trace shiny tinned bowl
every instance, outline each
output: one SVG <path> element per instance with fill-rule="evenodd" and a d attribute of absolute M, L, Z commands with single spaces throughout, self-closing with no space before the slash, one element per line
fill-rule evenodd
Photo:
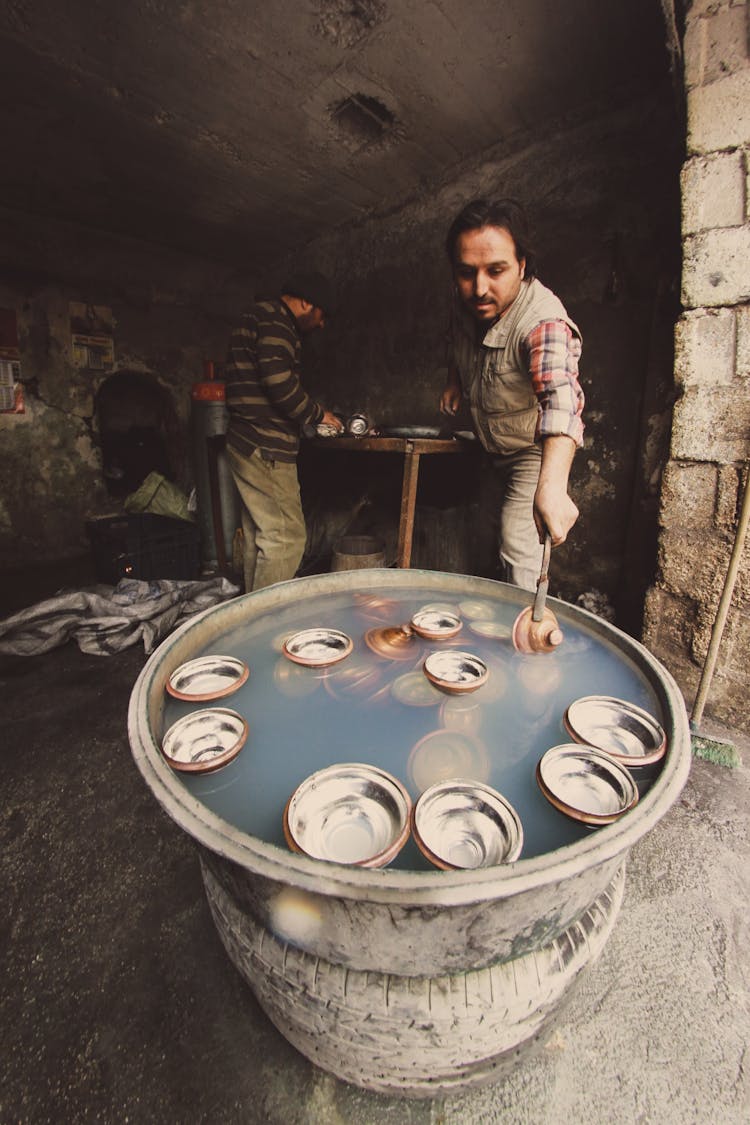
<path fill-rule="evenodd" d="M 471 692 L 483 685 L 488 680 L 488 668 L 480 658 L 470 653 L 463 651 L 447 649 L 431 653 L 424 662 L 424 672 L 428 679 L 440 689 L 449 693 Z"/>
<path fill-rule="evenodd" d="M 473 780 L 453 778 L 436 784 L 424 791 L 415 804 L 412 815 L 412 829 L 415 840 L 423 854 L 435 865 L 445 870 L 472 869 L 494 866 L 514 861 L 519 857 L 523 844 L 522 824 L 515 810 L 502 795 L 490 787 Z"/>
<path fill-rule="evenodd" d="M 573 743 L 554 746 L 544 754 L 537 765 L 536 775 L 539 788 L 552 805 L 571 818 L 593 826 L 608 825 L 637 804 L 639 793 L 632 776 L 615 758 L 598 748 Z"/>
<path fill-rule="evenodd" d="M 415 612 L 410 621 L 411 626 L 416 633 L 424 638 L 436 640 L 455 636 L 462 629 L 462 622 L 457 613 L 448 611 L 434 606 L 425 606 Z"/>
<path fill-rule="evenodd" d="M 394 859 L 409 836 L 411 801 L 405 787 L 388 773 L 372 766 L 354 763 L 330 766 L 311 775 L 292 794 L 284 810 L 283 829 L 290 849 L 321 860 L 370 868 L 383 867 Z"/>
<path fill-rule="evenodd" d="M 222 698 L 236 691 L 248 680 L 249 668 L 243 661 L 231 656 L 207 655 L 189 661 L 181 665 L 171 673 L 165 685 L 167 693 L 177 699 L 197 702 Z"/>
<path fill-rule="evenodd" d="M 207 773 L 226 765 L 239 753 L 247 737 L 248 725 L 245 719 L 236 712 L 227 708 L 210 708 L 193 712 L 176 721 L 166 732 L 162 741 L 162 751 L 166 759 L 175 770 L 192 773 Z"/>
<path fill-rule="evenodd" d="M 666 750 L 666 735 L 659 723 L 647 712 L 631 703 L 616 698 L 604 696 L 587 696 L 574 701 L 567 709 L 564 720 L 568 732 L 575 741 L 598 747 L 629 768 L 649 765 L 661 760 Z"/>
<path fill-rule="evenodd" d="M 343 659 L 351 653 L 353 646 L 351 638 L 341 631 L 332 628 L 318 627 L 303 630 L 287 638 L 284 642 L 282 651 L 292 662 L 311 667 L 324 667 L 335 663 Z"/>

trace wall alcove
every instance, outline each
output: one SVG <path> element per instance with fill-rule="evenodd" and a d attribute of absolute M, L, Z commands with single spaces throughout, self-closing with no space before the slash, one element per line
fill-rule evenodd
<path fill-rule="evenodd" d="M 136 490 L 150 472 L 158 472 L 168 479 L 174 479 L 183 460 L 181 432 L 174 403 L 169 392 L 150 374 L 132 371 L 118 371 L 104 382 L 96 395 L 95 410 L 101 447 L 103 477 L 109 494 L 114 497 L 123 497 Z"/>

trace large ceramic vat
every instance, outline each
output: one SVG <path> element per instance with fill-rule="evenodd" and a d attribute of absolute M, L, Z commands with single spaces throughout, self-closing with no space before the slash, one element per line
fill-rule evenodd
<path fill-rule="evenodd" d="M 638 643 L 584 610 L 549 599 L 564 631 L 566 623 L 607 639 L 649 684 L 659 704 L 669 746 L 657 777 L 637 806 L 617 822 L 557 850 L 503 867 L 464 872 L 359 869 L 312 860 L 237 830 L 192 796 L 161 755 L 166 679 L 182 663 L 219 642 L 225 633 L 267 613 L 326 594 L 368 587 L 380 593 L 418 585 L 439 597 L 496 595 L 500 584 L 472 577 L 405 570 L 335 573 L 281 584 L 208 610 L 182 626 L 149 659 L 132 692 L 128 732 L 135 762 L 161 806 L 198 843 L 204 886 L 216 925 L 227 952 L 274 1024 L 306 1056 L 338 1077 L 374 1090 L 420 1097 L 497 1077 L 545 1030 L 577 975 L 602 949 L 620 908 L 628 850 L 665 815 L 686 782 L 691 759 L 689 727 L 682 697 L 670 674 Z M 503 597 L 524 606 L 530 598 L 512 587 L 503 587 Z"/>

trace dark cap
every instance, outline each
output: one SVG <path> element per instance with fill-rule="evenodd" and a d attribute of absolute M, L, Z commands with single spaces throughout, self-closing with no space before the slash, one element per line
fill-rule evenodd
<path fill-rule="evenodd" d="M 333 312 L 334 304 L 333 288 L 330 282 L 323 274 L 316 272 L 296 274 L 287 279 L 281 287 L 282 294 L 298 297 L 308 301 L 314 306 L 321 309 L 324 313 L 329 315 Z"/>

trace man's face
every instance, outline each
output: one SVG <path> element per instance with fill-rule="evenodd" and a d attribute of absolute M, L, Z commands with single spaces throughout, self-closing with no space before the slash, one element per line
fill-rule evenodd
<path fill-rule="evenodd" d="M 305 310 L 298 313 L 295 317 L 298 329 L 301 335 L 307 335 L 318 329 L 324 328 L 325 324 L 325 315 L 322 309 L 315 306 L 311 306 Z"/>
<path fill-rule="evenodd" d="M 514 241 L 508 231 L 501 227 L 484 227 L 462 233 L 456 243 L 454 263 L 454 278 L 461 298 L 478 321 L 490 324 L 504 314 L 519 292 L 525 269 L 525 258 L 517 259 Z"/>

